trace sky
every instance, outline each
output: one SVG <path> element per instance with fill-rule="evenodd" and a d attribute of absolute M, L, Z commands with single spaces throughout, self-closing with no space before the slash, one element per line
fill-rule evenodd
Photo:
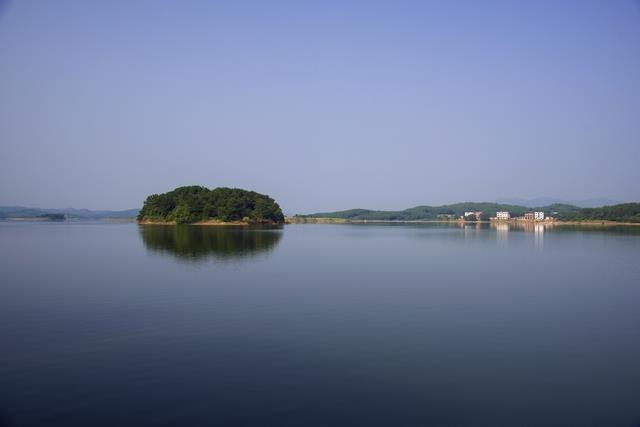
<path fill-rule="evenodd" d="M 184 185 L 223 186 L 251 189 L 274 197 L 288 214 L 353 208 L 401 209 L 418 205 L 545 196 L 572 199 L 601 197 L 640 202 L 640 4 L 637 0 L 439 1 L 187 1 L 0 0 L 0 205 L 124 209 L 140 207 L 146 196 Z"/>

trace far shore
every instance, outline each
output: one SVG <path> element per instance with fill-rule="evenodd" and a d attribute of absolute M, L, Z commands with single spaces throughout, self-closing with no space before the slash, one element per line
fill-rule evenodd
<path fill-rule="evenodd" d="M 478 224 L 499 224 L 522 225 L 538 224 L 552 226 L 583 226 L 602 227 L 625 226 L 640 226 L 640 223 L 634 222 L 600 221 L 596 220 L 584 221 L 567 221 L 555 220 L 551 221 L 499 220 L 468 221 L 458 220 L 365 220 L 324 217 L 305 218 L 301 217 L 286 217 L 284 224 L 399 224 Z M 184 225 L 209 226 L 265 226 L 284 225 L 275 223 L 256 223 L 245 221 L 228 221 L 208 220 L 191 223 Z M 177 225 L 175 221 L 163 221 L 149 220 L 137 221 L 133 218 L 109 218 L 96 219 L 100 221 L 121 223 L 128 222 L 136 222 L 140 225 Z M 10 217 L 0 219 L 4 221 L 47 222 L 54 222 L 83 221 L 83 219 L 74 218 L 57 221 L 45 218 L 31 217 Z"/>
<path fill-rule="evenodd" d="M 354 220 L 341 218 L 319 217 L 308 218 L 294 217 L 287 217 L 284 223 L 291 224 L 303 224 L 307 223 L 314 224 L 354 224 L 377 223 L 419 224 L 431 223 L 452 224 L 510 224 L 514 225 L 537 224 L 556 226 L 572 225 L 609 227 L 614 226 L 640 226 L 640 223 L 628 222 L 604 221 L 591 220 L 589 221 L 559 221 L 561 220 L 547 221 L 543 220 L 539 221 L 509 220 L 474 221 L 452 220 Z"/>

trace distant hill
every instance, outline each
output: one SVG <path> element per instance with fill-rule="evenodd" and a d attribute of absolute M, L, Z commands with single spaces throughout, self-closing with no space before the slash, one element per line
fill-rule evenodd
<path fill-rule="evenodd" d="M 352 220 L 402 220 L 406 221 L 417 220 L 431 220 L 441 218 L 448 215 L 458 217 L 469 211 L 480 211 L 484 212 L 486 218 L 495 216 L 497 211 L 509 211 L 512 216 L 518 216 L 531 209 L 524 206 L 518 205 L 502 204 L 486 202 L 465 202 L 456 204 L 437 206 L 419 206 L 399 211 L 381 211 L 362 209 L 355 209 L 333 212 L 326 212 L 297 216 L 312 218 L 338 218 Z M 549 207 L 549 212 L 554 211 L 560 211 L 579 209 L 579 207 L 559 205 L 554 208 Z"/>
<path fill-rule="evenodd" d="M 592 208 L 618 204 L 621 202 L 616 200 L 603 198 L 595 198 L 576 200 L 569 200 L 547 197 L 540 197 L 531 199 L 509 198 L 497 199 L 495 203 L 525 206 L 532 208 L 532 207 L 547 206 L 554 204 L 560 204 L 571 205 L 583 208 Z"/>
<path fill-rule="evenodd" d="M 61 208 L 50 209 L 16 206 L 0 206 L 0 219 L 5 218 L 34 218 L 52 214 L 63 215 L 67 218 L 74 219 L 82 219 L 87 220 L 94 219 L 117 218 L 135 218 L 140 209 L 119 210 L 121 211 L 101 210 L 97 211 L 85 209 L 66 208 L 60 209 Z"/>
<path fill-rule="evenodd" d="M 483 211 L 483 220 L 495 216 L 497 211 L 508 211 L 513 216 L 521 216 L 524 212 L 532 210 L 545 212 L 546 216 L 553 216 L 561 220 L 574 221 L 584 221 L 597 220 L 633 222 L 640 222 L 640 203 L 629 203 L 593 208 L 581 208 L 574 205 L 558 203 L 532 208 L 520 205 L 503 204 L 484 202 L 466 202 L 440 206 L 419 206 L 399 211 L 381 211 L 362 209 L 355 209 L 332 212 L 325 212 L 306 215 L 295 215 L 299 218 L 334 218 L 348 220 L 413 221 L 418 220 L 435 220 L 444 218 L 448 216 L 457 217 L 461 216 L 468 211 Z"/>

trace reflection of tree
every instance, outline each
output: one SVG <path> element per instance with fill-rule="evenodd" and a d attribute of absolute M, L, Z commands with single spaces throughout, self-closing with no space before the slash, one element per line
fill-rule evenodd
<path fill-rule="evenodd" d="M 181 259 L 190 260 L 204 260 L 211 256 L 220 259 L 236 259 L 254 255 L 271 250 L 277 245 L 281 237 L 281 228 L 194 226 L 189 225 L 177 226 L 147 225 L 139 227 L 141 237 L 146 248 L 151 252 L 169 254 Z"/>

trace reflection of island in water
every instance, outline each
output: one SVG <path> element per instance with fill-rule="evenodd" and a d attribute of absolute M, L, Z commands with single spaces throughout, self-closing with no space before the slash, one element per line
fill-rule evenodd
<path fill-rule="evenodd" d="M 272 250 L 278 243 L 282 236 L 281 227 L 237 227 L 193 226 L 188 225 L 178 226 L 146 225 L 138 228 L 146 249 L 153 253 L 170 254 L 180 259 L 198 261 L 204 261 L 210 257 L 223 260 L 238 259 L 257 255 Z"/>

